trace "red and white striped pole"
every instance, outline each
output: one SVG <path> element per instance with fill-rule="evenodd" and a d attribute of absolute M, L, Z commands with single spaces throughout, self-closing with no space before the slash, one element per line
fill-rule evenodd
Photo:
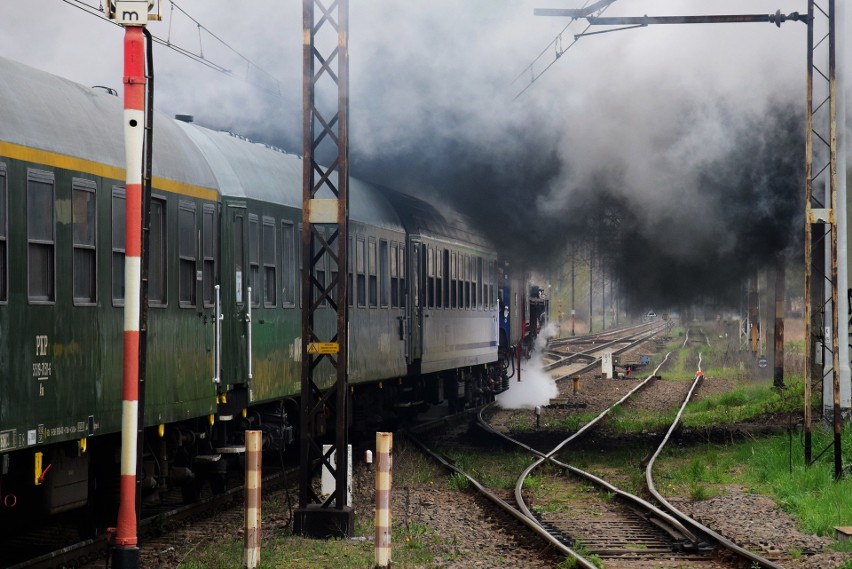
<path fill-rule="evenodd" d="M 142 176 L 146 95 L 144 26 L 148 20 L 148 10 L 152 7 L 146 2 L 119 2 L 115 6 L 114 18 L 125 27 L 124 54 L 124 128 L 126 165 L 125 290 L 123 347 L 123 387 L 120 476 L 120 500 L 113 558 L 114 567 L 118 569 L 136 569 L 139 565 L 139 550 L 137 546 L 137 435 L 139 411 L 139 355 L 141 296 L 142 210 Z"/>

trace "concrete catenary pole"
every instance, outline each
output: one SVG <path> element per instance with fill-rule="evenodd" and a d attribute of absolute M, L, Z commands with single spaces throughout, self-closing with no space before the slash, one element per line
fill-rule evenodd
<path fill-rule="evenodd" d="M 852 316 L 849 305 L 848 244 L 850 237 L 847 208 L 848 140 L 849 136 L 846 105 L 848 96 L 846 75 L 850 72 L 852 60 L 846 52 L 845 33 L 852 29 L 849 20 L 852 15 L 845 2 L 838 2 L 835 8 L 835 38 L 836 64 L 835 77 L 837 96 L 836 118 L 837 124 L 837 146 L 838 256 L 838 286 L 840 293 L 838 301 L 838 311 L 842 319 L 846 317 L 847 323 L 841 323 L 839 332 L 840 360 L 839 378 L 840 384 L 840 402 L 842 413 L 848 415 L 852 406 L 852 372 L 850 368 L 849 334 L 852 327 Z"/>

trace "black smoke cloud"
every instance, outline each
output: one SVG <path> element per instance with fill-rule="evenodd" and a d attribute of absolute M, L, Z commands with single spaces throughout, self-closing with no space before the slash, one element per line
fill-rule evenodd
<path fill-rule="evenodd" d="M 646 178 L 661 185 L 651 188 L 630 177 L 634 157 L 618 155 L 620 145 L 614 144 L 609 155 L 597 157 L 595 168 L 577 168 L 569 150 L 556 151 L 564 142 L 542 123 L 529 119 L 522 129 L 515 125 L 489 144 L 472 144 L 470 139 L 441 139 L 439 127 L 425 132 L 414 152 L 387 152 L 379 159 L 354 158 L 353 165 L 367 177 L 450 205 L 466 214 L 474 225 L 493 242 L 507 259 L 532 269 L 547 270 L 564 263 L 570 248 L 595 246 L 619 284 L 629 307 L 676 306 L 710 298 L 719 302 L 734 302 L 745 278 L 777 262 L 779 255 L 800 258 L 803 231 L 804 159 L 804 116 L 795 103 L 768 104 L 762 114 L 720 105 L 713 114 L 720 137 L 704 156 L 690 156 L 681 163 L 668 159 L 652 161 L 661 170 Z M 679 147 L 693 144 L 693 128 L 668 129 L 653 141 L 658 148 L 644 148 L 638 155 L 680 156 Z M 703 113 L 694 109 L 685 115 L 694 118 Z"/>
<path fill-rule="evenodd" d="M 555 268 L 575 244 L 599 243 L 635 305 L 687 301 L 709 291 L 724 290 L 745 272 L 766 262 L 801 232 L 802 221 L 789 213 L 801 210 L 802 181 L 790 182 L 792 190 L 774 180 L 791 180 L 803 158 L 794 109 L 804 108 L 804 25 L 661 26 L 585 38 L 564 55 L 517 100 L 512 100 L 530 77 L 523 70 L 565 26 L 564 19 L 534 17 L 534 7 L 566 7 L 554 0 L 432 0 L 428 3 L 375 0 L 350 5 L 351 156 L 354 175 L 462 209 L 508 258 L 535 268 Z M 189 49 L 203 48 L 205 56 L 231 70 L 228 77 L 192 62 L 161 45 L 155 45 L 157 108 L 169 114 L 192 114 L 200 124 L 228 130 L 301 154 L 302 3 L 259 0 L 235 17 L 234 3 L 223 0 L 184 0 L 180 6 L 279 81 L 275 82 L 225 47 L 200 34 L 194 22 L 167 11 L 151 32 Z M 85 84 L 121 86 L 122 30 L 72 6 L 50 0 L 5 2 L 1 20 L 4 55 Z M 705 13 L 706 3 L 635 0 L 614 3 L 607 15 Z M 752 0 L 749 13 L 790 12 L 801 8 L 794 0 Z M 742 12 L 741 1 L 717 0 L 719 12 Z M 565 34 L 563 48 L 582 26 Z M 780 92 L 790 96 L 770 103 Z"/>
<path fill-rule="evenodd" d="M 741 292 L 744 279 L 755 276 L 759 270 L 773 266 L 778 262 L 800 262 L 803 257 L 802 240 L 804 233 L 804 118 L 800 108 L 789 104 L 776 106 L 770 113 L 758 116 L 745 116 L 732 112 L 737 124 L 731 131 L 731 145 L 728 151 L 700 167 L 694 176 L 698 203 L 680 204 L 679 208 L 662 212 L 653 223 L 644 223 L 622 203 L 620 222 L 615 238 L 610 241 L 617 279 L 630 285 L 623 289 L 631 306 L 685 305 L 704 298 L 733 304 Z"/>

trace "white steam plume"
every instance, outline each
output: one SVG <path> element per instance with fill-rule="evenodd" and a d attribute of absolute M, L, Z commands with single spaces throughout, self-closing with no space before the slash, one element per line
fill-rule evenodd
<path fill-rule="evenodd" d="M 558 395 L 559 391 L 554 379 L 547 372 L 543 371 L 543 364 L 542 351 L 546 344 L 548 339 L 556 335 L 557 325 L 552 322 L 546 325 L 536 339 L 534 352 L 529 360 L 522 362 L 521 371 L 521 382 L 511 379 L 509 389 L 496 397 L 497 404 L 506 409 L 514 409 L 531 408 L 549 404 L 550 400 Z"/>

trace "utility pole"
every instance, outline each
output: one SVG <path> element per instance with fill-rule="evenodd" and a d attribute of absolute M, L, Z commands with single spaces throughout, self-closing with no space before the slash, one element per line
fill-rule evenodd
<path fill-rule="evenodd" d="M 589 334 L 593 333 L 593 265 L 595 248 L 593 242 L 589 254 L 589 324 Z"/>
<path fill-rule="evenodd" d="M 571 335 L 573 338 L 576 334 L 575 327 L 576 314 L 575 297 L 575 289 L 576 245 L 572 245 L 571 264 Z"/>

